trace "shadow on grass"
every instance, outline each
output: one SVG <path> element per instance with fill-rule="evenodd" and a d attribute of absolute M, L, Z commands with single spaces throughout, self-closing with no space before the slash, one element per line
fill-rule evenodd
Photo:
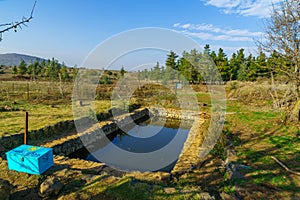
<path fill-rule="evenodd" d="M 300 171 L 300 162 L 298 161 L 299 157 L 297 153 L 300 142 L 296 137 L 283 135 L 282 137 L 279 134 L 282 127 L 279 127 L 267 133 L 254 136 L 250 134 L 239 132 L 236 134 L 239 136 L 243 135 L 242 145 L 250 142 L 254 145 L 250 145 L 246 148 L 239 147 L 237 154 L 237 163 L 248 165 L 252 169 L 244 169 L 240 172 L 246 177 L 238 180 L 234 180 L 236 185 L 238 185 L 243 194 L 249 196 L 249 191 L 253 195 L 258 195 L 260 199 L 261 197 L 268 198 L 278 198 L 295 199 L 300 198 L 300 177 L 288 172 L 270 157 L 275 156 L 291 169 L 296 171 Z M 244 138 L 246 134 L 249 138 Z"/>

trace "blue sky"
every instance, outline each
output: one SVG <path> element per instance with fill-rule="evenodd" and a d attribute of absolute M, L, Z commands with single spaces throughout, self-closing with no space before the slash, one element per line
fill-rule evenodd
<path fill-rule="evenodd" d="M 147 27 L 158 27 L 170 29 L 177 31 L 197 41 L 201 45 L 210 44 L 213 50 L 217 50 L 221 46 L 228 55 L 242 47 L 248 52 L 255 53 L 255 46 L 253 38 L 262 36 L 263 29 L 263 20 L 269 16 L 269 12 L 271 8 L 271 2 L 278 2 L 279 0 L 193 0 L 186 1 L 182 0 L 76 0 L 38 0 L 34 14 L 34 19 L 29 23 L 28 27 L 24 27 L 16 33 L 12 31 L 4 33 L 2 42 L 0 42 L 0 53 L 9 53 L 16 52 L 48 58 L 54 57 L 70 66 L 81 64 L 89 53 L 100 43 L 112 36 L 131 29 Z M 0 24 L 19 20 L 24 16 L 29 16 L 34 0 L 0 0 Z"/>

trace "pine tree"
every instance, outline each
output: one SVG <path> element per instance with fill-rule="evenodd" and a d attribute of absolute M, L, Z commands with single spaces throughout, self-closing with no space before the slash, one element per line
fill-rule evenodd
<path fill-rule="evenodd" d="M 15 64 L 12 68 L 12 74 L 14 74 L 14 75 L 18 73 L 17 65 L 16 67 Z"/>
<path fill-rule="evenodd" d="M 76 65 L 72 68 L 72 79 L 75 80 L 76 78 L 78 73 L 78 69 Z"/>
<path fill-rule="evenodd" d="M 268 67 L 267 58 L 267 57 L 265 53 L 261 51 L 259 54 L 259 55 L 256 60 L 257 66 L 257 76 L 268 77 L 270 77 L 270 68 Z"/>
<path fill-rule="evenodd" d="M 157 83 L 160 78 L 160 74 L 161 74 L 159 62 L 157 62 L 156 65 L 153 70 L 153 79 L 157 81 Z"/>
<path fill-rule="evenodd" d="M 122 67 L 120 71 L 121 77 L 125 77 L 124 76 L 126 72 L 123 66 Z"/>
<path fill-rule="evenodd" d="M 231 77 L 230 70 L 230 68 L 227 56 L 222 48 L 219 48 L 218 55 L 214 56 L 212 53 L 213 56 L 212 57 L 215 61 L 217 67 L 221 75 L 223 81 L 229 81 Z"/>
<path fill-rule="evenodd" d="M 25 75 L 27 71 L 26 64 L 24 60 L 22 60 L 19 65 L 18 68 L 18 74 L 21 75 Z"/>
<path fill-rule="evenodd" d="M 173 82 L 176 77 L 176 73 L 175 73 L 178 68 L 177 63 L 178 54 L 177 56 L 176 53 L 172 51 L 169 51 L 171 52 L 167 55 L 167 59 L 165 65 L 166 63 L 166 69 L 167 77 L 168 75 L 170 81 L 170 78 Z"/>
<path fill-rule="evenodd" d="M 60 75 L 62 80 L 65 81 L 69 81 L 70 79 L 69 73 L 67 68 L 65 64 L 66 63 L 62 63 L 62 65 L 60 71 Z"/>

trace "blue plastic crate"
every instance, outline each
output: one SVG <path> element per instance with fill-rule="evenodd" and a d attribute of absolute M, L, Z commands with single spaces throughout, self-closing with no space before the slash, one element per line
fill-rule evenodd
<path fill-rule="evenodd" d="M 6 155 L 8 163 L 8 169 L 26 173 L 39 175 L 42 174 L 52 166 L 53 166 L 53 151 L 51 148 L 47 148 L 36 146 L 26 145 L 22 145 L 8 152 L 6 152 Z"/>

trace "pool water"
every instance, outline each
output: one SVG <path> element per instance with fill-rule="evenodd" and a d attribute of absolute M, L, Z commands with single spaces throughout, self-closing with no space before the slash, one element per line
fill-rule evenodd
<path fill-rule="evenodd" d="M 183 123 L 178 120 L 171 120 L 164 121 L 159 118 L 152 118 L 144 122 L 132 126 L 130 130 L 122 131 L 118 131 L 110 137 L 110 143 L 100 146 L 102 147 L 91 152 L 80 153 L 81 158 L 92 161 L 103 162 L 107 165 L 114 168 L 125 171 L 171 171 L 175 164 L 180 154 L 188 135 L 191 124 Z"/>

